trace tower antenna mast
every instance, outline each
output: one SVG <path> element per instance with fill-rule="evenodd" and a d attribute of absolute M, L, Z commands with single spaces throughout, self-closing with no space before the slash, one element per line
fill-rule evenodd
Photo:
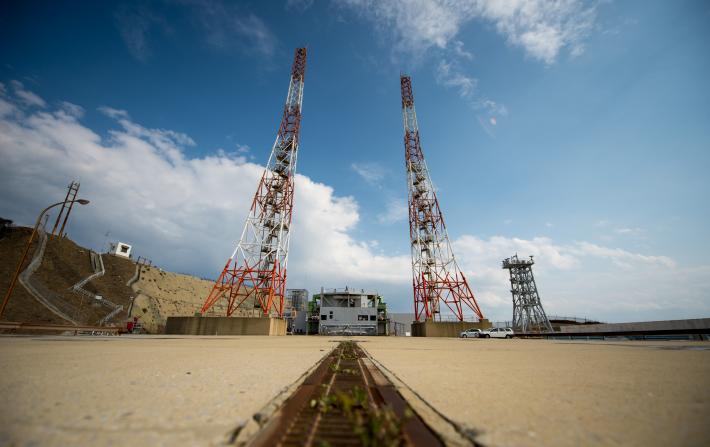
<path fill-rule="evenodd" d="M 266 167 L 260 181 L 239 242 L 200 310 L 202 315 L 223 298 L 227 300 L 226 313 L 229 317 L 249 298 L 253 299 L 254 306 L 261 309 L 264 316 L 276 315 L 283 316 L 290 233 L 292 218 L 295 174 L 299 142 L 301 115 L 307 48 L 296 48 L 294 57 L 289 87 L 281 123 Z"/>
<path fill-rule="evenodd" d="M 422 151 L 410 76 L 400 75 L 404 131 L 405 157 L 407 174 L 414 303 L 416 321 L 441 319 L 441 303 L 450 310 L 459 321 L 464 320 L 464 305 L 472 311 L 479 320 L 485 319 L 481 311 L 463 273 L 457 264 L 451 246 L 443 217 Z"/>

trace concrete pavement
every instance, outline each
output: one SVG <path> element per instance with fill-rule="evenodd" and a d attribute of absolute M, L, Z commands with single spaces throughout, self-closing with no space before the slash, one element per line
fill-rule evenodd
<path fill-rule="evenodd" d="M 586 445 L 621 446 L 710 446 L 710 345 L 706 342 L 563 342 L 540 340 L 461 339 L 384 337 L 373 338 L 361 344 L 374 358 L 436 409 L 460 425 L 478 433 L 476 440 L 486 446 L 555 446 Z"/>
<path fill-rule="evenodd" d="M 250 418 L 288 385 L 293 383 L 334 346 L 327 337 L 183 337 L 169 336 L 73 337 L 4 337 L 0 338 L 0 394 L 4 401 L 0 409 L 0 445 L 85 446 L 133 445 L 168 446 L 212 445 L 223 441 L 233 429 Z"/>
<path fill-rule="evenodd" d="M 357 337 L 362 347 L 387 370 L 439 412 L 477 435 L 476 440 L 486 446 L 571 445 L 638 446 L 710 446 L 710 344 L 704 342 L 565 342 L 537 340 L 494 340 L 394 337 Z M 336 338 L 315 336 L 259 337 L 122 336 L 118 337 L 25 337 L 1 336 L 0 341 L 0 395 L 5 399 L 0 410 L 0 445 L 95 446 L 121 445 L 182 446 L 218 444 L 318 362 L 335 344 Z"/>

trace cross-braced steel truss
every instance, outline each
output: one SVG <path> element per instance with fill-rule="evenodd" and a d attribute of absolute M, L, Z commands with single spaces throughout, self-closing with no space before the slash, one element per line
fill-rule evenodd
<path fill-rule="evenodd" d="M 514 330 L 525 333 L 536 332 L 554 332 L 541 303 L 532 271 L 533 259 L 531 255 L 529 260 L 519 259 L 517 254 L 504 260 L 502 264 L 502 269 L 508 269 L 510 274 L 511 290 L 513 302 L 513 320 L 512 324 Z"/>
<path fill-rule="evenodd" d="M 460 322 L 464 319 L 464 305 L 472 311 L 479 320 L 484 318 L 480 309 L 463 273 L 457 265 L 450 243 L 443 217 L 422 151 L 419 138 L 419 132 L 410 77 L 400 76 L 404 129 L 405 156 L 408 186 L 409 212 L 415 317 L 418 322 L 422 319 L 435 319 L 441 317 L 441 302 L 447 307 Z"/>
<path fill-rule="evenodd" d="M 249 298 L 253 299 L 254 306 L 261 309 L 264 315 L 283 315 L 291 221 L 292 216 L 295 176 L 299 139 L 306 58 L 306 48 L 298 48 L 295 52 L 288 92 L 280 127 L 265 170 L 260 181 L 239 242 L 202 307 L 200 313 L 206 313 L 217 301 L 227 299 L 227 316 L 231 316 L 237 308 Z"/>

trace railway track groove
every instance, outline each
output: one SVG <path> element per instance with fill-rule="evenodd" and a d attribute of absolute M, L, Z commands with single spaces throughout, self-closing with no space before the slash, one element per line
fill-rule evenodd
<path fill-rule="evenodd" d="M 440 446 L 444 445 L 439 437 L 411 408 L 390 381 L 385 377 L 354 341 L 343 341 L 314 370 L 275 413 L 249 444 L 254 447 L 267 446 L 332 446 Z"/>

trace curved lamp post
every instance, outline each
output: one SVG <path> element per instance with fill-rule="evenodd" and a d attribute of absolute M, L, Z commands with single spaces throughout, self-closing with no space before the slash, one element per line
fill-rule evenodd
<path fill-rule="evenodd" d="M 81 205 L 85 205 L 89 203 L 89 200 L 81 199 L 74 199 L 76 200 L 58 202 L 47 207 L 42 211 L 38 217 L 31 236 L 26 245 L 25 250 L 16 270 L 9 287 L 6 293 L 0 308 L 0 319 L 1 319 L 7 304 L 15 286 L 23 265 L 25 261 L 41 220 L 45 213 L 52 208 L 67 203 L 78 203 Z"/>

